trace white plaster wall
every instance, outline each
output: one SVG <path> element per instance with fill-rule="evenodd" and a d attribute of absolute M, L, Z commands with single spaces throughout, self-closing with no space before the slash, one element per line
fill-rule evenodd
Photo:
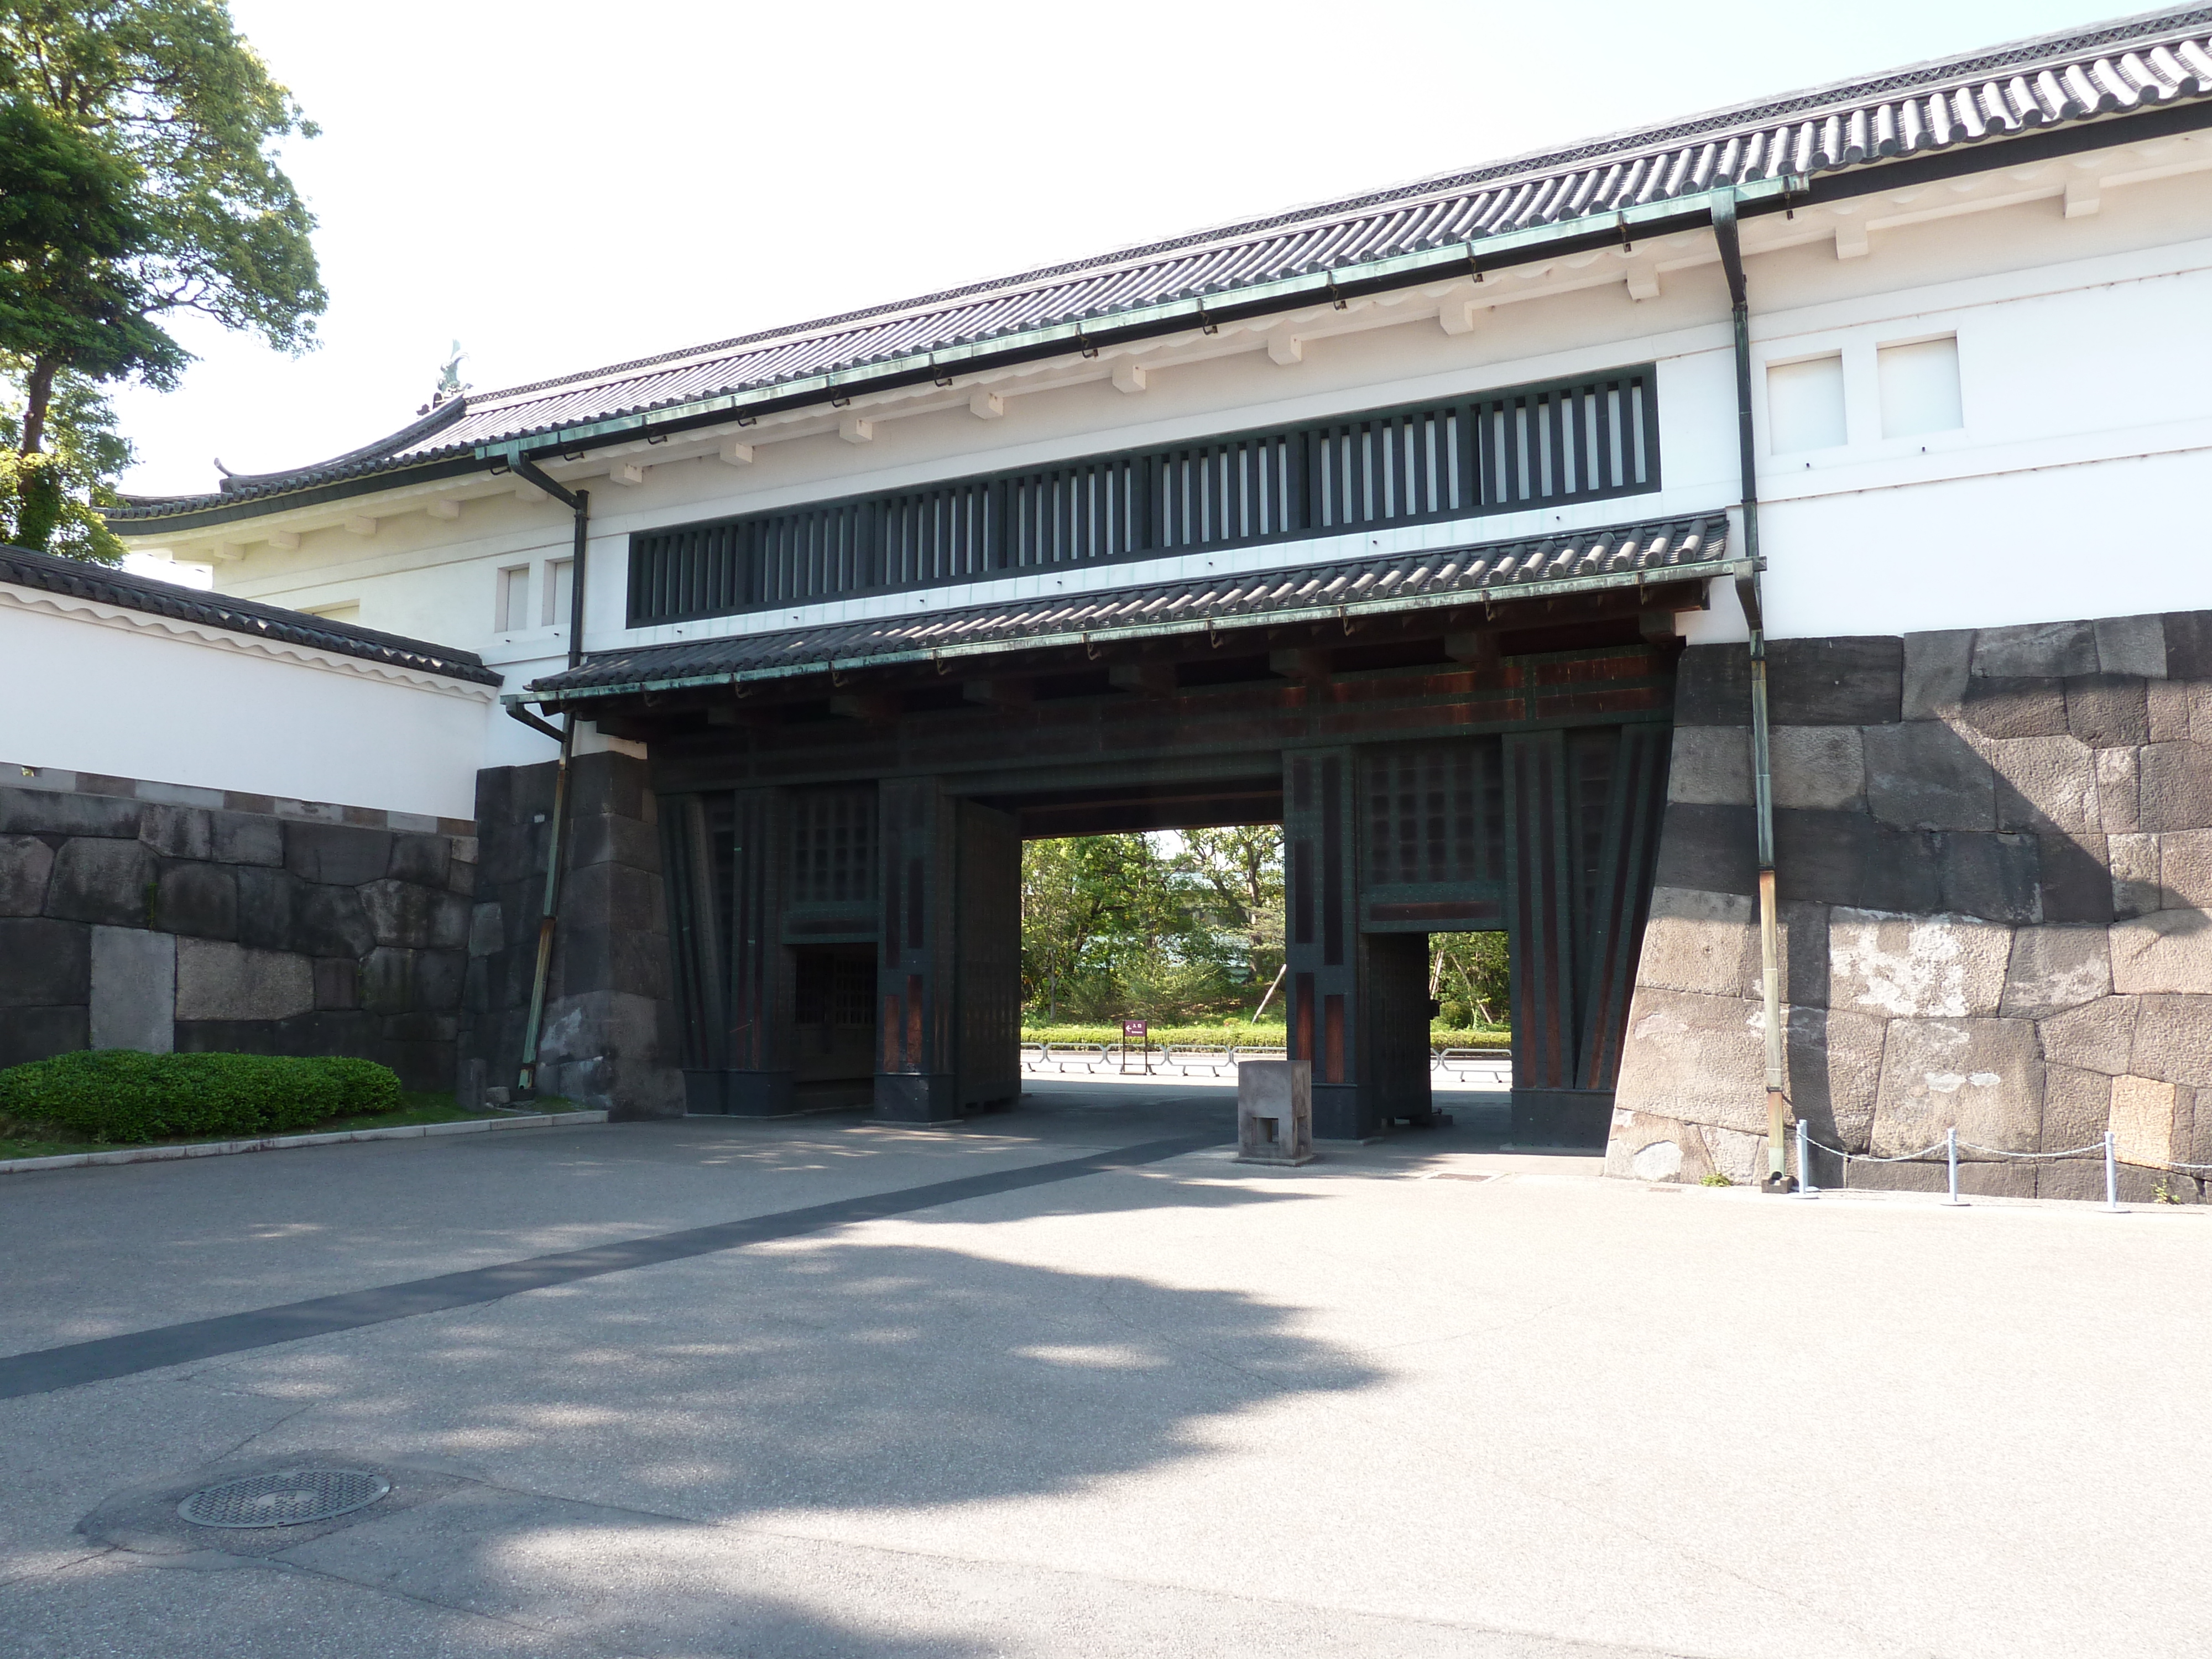
<path fill-rule="evenodd" d="M 83 606 L 67 613 L 41 603 L 50 596 L 0 586 L 0 762 L 424 815 L 471 819 L 489 723 L 496 718 L 486 688 L 441 679 L 410 684 L 329 663 L 276 655 L 179 633 L 135 614 Z"/>
<path fill-rule="evenodd" d="M 1352 312 L 1303 311 L 1271 331 L 1303 340 L 1301 361 L 1278 364 L 1253 330 L 1190 337 L 1168 353 L 1212 355 L 1151 370 L 1147 390 L 1131 395 L 1076 358 L 1009 374 L 999 419 L 970 414 L 968 384 L 872 405 L 872 441 L 842 441 L 830 413 L 787 437 L 761 432 L 751 465 L 641 445 L 618 459 L 646 470 L 635 487 L 604 477 L 606 459 L 554 472 L 592 494 L 586 643 L 592 651 L 1160 579 L 1717 510 L 1736 501 L 1736 422 L 1725 292 L 1709 233 L 1690 231 L 1637 250 L 1659 272 L 1657 297 L 1632 301 L 1609 252 L 1488 280 L 1469 332 L 1441 330 L 1432 289 Z M 1769 625 L 1777 635 L 1908 630 L 2212 606 L 2212 568 L 2188 506 L 2212 486 L 2212 137 L 2112 153 L 2100 212 L 2068 220 L 2057 198 L 2071 163 L 1990 175 L 1973 200 L 1944 185 L 1870 200 L 1871 253 L 1838 258 L 1838 216 L 1811 211 L 1747 225 Z M 628 536 L 637 530 L 1109 450 L 1594 371 L 1650 360 L 1658 362 L 1664 489 L 1612 502 L 1031 576 L 639 630 L 624 629 Z M 298 550 L 282 552 L 243 525 L 244 557 L 217 568 L 219 586 L 286 605 L 358 602 L 362 623 L 482 653 L 515 690 L 563 659 L 563 628 L 492 632 L 499 569 L 567 556 L 571 521 L 564 507 L 485 478 L 448 521 L 426 517 L 417 497 L 365 498 L 348 508 L 375 518 L 374 534 L 307 527 Z M 1872 362 L 1880 343 L 1953 331 L 1959 338 L 1966 426 L 1926 440 L 1884 442 L 1875 428 Z M 1833 349 L 1844 353 L 1853 428 L 1847 446 L 1809 458 L 1765 453 L 1763 363 Z M 489 763 L 550 758 L 549 740 L 499 719 L 485 738 Z M 1733 595 L 1717 590 L 1692 638 L 1741 637 Z M 2130 168 L 2197 170 L 2115 185 Z"/>

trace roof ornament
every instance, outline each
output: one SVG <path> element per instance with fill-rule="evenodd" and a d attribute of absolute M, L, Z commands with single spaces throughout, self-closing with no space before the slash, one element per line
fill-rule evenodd
<path fill-rule="evenodd" d="M 447 403 L 461 398 L 469 388 L 459 379 L 459 365 L 467 354 L 463 351 L 457 339 L 451 343 L 449 357 L 441 365 L 440 379 L 429 403 L 418 410 L 418 414 L 426 414 Z"/>

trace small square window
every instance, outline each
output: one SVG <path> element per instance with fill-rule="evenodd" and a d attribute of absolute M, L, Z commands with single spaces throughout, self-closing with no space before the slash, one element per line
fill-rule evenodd
<path fill-rule="evenodd" d="M 1962 401 L 1956 337 L 1948 337 L 1879 348 L 1877 356 L 1883 437 L 1895 439 L 1963 428 Z"/>
<path fill-rule="evenodd" d="M 573 559 L 549 561 L 546 567 L 546 579 L 542 585 L 543 595 L 540 625 L 548 627 L 568 623 L 571 611 Z"/>
<path fill-rule="evenodd" d="M 495 631 L 503 633 L 518 631 L 530 626 L 528 606 L 529 568 L 526 565 L 505 568 L 498 572 L 495 611 Z"/>
<path fill-rule="evenodd" d="M 1770 452 L 1783 454 L 1844 446 L 1847 441 L 1842 357 L 1837 354 L 1791 363 L 1771 365 L 1767 371 Z"/>

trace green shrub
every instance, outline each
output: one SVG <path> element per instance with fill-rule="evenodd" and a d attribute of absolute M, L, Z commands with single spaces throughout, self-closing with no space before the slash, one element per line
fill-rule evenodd
<path fill-rule="evenodd" d="M 74 1053 L 0 1070 L 0 1116 L 20 1122 L 53 1124 L 98 1142 L 117 1144 L 197 1136 L 252 1136 L 296 1131 L 333 1117 L 393 1111 L 401 1104 L 398 1079 L 389 1068 L 363 1060 L 334 1057 L 303 1058 L 215 1053 L 159 1054 L 113 1049 Z"/>

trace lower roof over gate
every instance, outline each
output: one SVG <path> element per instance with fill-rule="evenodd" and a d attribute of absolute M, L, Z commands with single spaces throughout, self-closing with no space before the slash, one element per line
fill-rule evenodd
<path fill-rule="evenodd" d="M 1079 649 L 1094 659 L 1108 648 L 1196 637 L 1214 644 L 1231 632 L 1339 629 L 1385 616 L 1460 627 L 1469 622 L 1528 627 L 1578 598 L 1673 609 L 1697 605 L 1705 580 L 1732 571 L 1726 515 L 1716 514 L 1506 542 L 1404 552 L 1363 560 L 1226 573 L 1129 586 L 933 611 L 918 605 L 894 615 L 817 627 L 752 632 L 594 653 L 579 666 L 539 680 L 506 700 L 592 714 L 594 710 L 682 704 L 692 695 L 733 687 L 808 696 L 802 682 L 911 667 L 986 672 L 1014 657 Z"/>

